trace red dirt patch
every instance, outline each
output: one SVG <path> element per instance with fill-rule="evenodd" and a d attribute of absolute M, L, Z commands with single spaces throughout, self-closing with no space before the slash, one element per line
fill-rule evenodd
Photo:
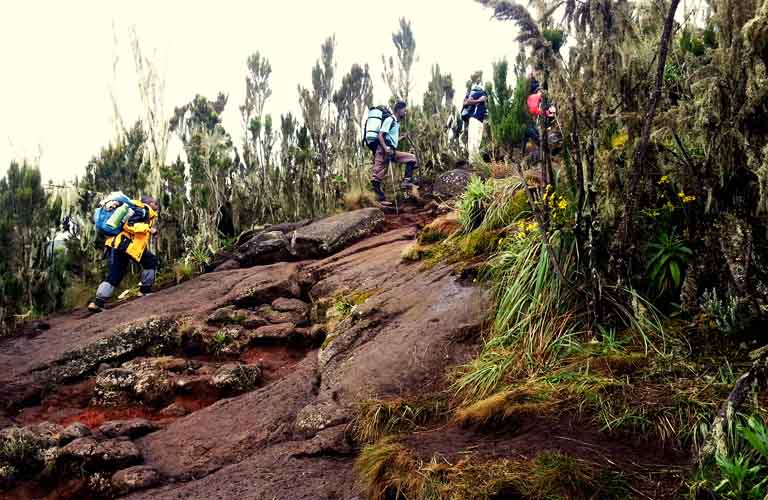
<path fill-rule="evenodd" d="M 260 363 L 265 373 L 265 380 L 268 382 L 281 378 L 291 372 L 299 362 L 305 358 L 311 352 L 315 352 L 305 348 L 299 348 L 284 346 L 259 346 L 246 350 L 239 358 L 243 363 L 250 364 Z"/>

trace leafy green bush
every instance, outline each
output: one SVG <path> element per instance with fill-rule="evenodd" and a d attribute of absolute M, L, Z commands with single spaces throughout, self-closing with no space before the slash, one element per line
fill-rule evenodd
<path fill-rule="evenodd" d="M 521 69 L 516 69 L 516 83 L 514 89 L 507 84 L 508 64 L 505 59 L 493 65 L 494 79 L 493 84 L 488 93 L 488 112 L 491 134 L 491 140 L 502 155 L 508 154 L 521 144 L 530 120 L 526 108 L 526 103 L 530 86 L 530 82 L 524 76 Z"/>

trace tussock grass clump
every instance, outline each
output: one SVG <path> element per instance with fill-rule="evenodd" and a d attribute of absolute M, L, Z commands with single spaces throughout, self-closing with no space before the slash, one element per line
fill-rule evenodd
<path fill-rule="evenodd" d="M 532 384 L 500 392 L 468 406 L 460 408 L 456 411 L 455 419 L 458 424 L 465 427 L 471 426 L 476 427 L 490 428 L 502 425 L 513 425 L 527 418 L 544 415 L 551 412 L 557 405 L 559 401 L 554 397 L 554 392 L 551 386 L 537 382 Z"/>
<path fill-rule="evenodd" d="M 465 233 L 468 233 L 478 228 L 483 221 L 487 210 L 493 199 L 494 188 L 492 180 L 484 181 L 479 177 L 473 176 L 470 180 L 465 191 L 461 196 L 458 202 L 458 206 L 459 220 Z"/>
<path fill-rule="evenodd" d="M 370 443 L 388 435 L 410 432 L 427 424 L 443 420 L 448 415 L 448 396 L 443 393 L 410 401 L 404 399 L 382 400 L 367 400 L 360 403 L 357 414 L 353 423 L 353 433 L 357 441 L 363 443 Z"/>
<path fill-rule="evenodd" d="M 489 205 L 482 223 L 481 227 L 487 229 L 498 229 L 508 227 L 520 219 L 530 215 L 530 209 L 522 181 L 518 177 L 496 182 L 493 199 Z"/>
<path fill-rule="evenodd" d="M 418 242 L 424 244 L 435 243 L 444 240 L 460 230 L 462 226 L 459 221 L 459 216 L 457 210 L 441 216 L 440 216 L 424 227 L 418 237 Z"/>
<path fill-rule="evenodd" d="M 348 211 L 377 206 L 376 197 L 371 190 L 354 189 L 348 192 L 344 195 L 343 202 L 344 208 Z"/>
<path fill-rule="evenodd" d="M 495 498 L 551 499 L 556 498 L 581 499 L 612 499 L 627 498 L 629 487 L 621 472 L 608 470 L 596 464 L 559 453 L 544 452 L 532 459 L 483 461 L 471 456 L 453 464 L 438 456 L 434 456 L 429 462 L 415 459 L 404 446 L 391 440 L 385 440 L 363 448 L 355 466 L 358 477 L 369 498 L 376 500 L 392 499 L 403 500 L 487 500 Z"/>
<path fill-rule="evenodd" d="M 459 371 L 454 389 L 468 401 L 482 399 L 500 388 L 505 379 L 517 377 L 528 377 L 552 367 L 559 355 L 573 338 L 582 331 L 583 324 L 578 314 L 575 293 L 559 280 L 552 268 L 546 249 L 536 234 L 527 234 L 507 242 L 488 264 L 484 277 L 493 283 L 497 306 L 493 329 L 479 357 Z M 573 244 L 567 239 L 554 247 L 563 247 L 558 256 L 566 276 L 573 274 Z M 555 244 L 561 238 L 559 233 L 554 233 Z"/>
<path fill-rule="evenodd" d="M 432 246 L 416 242 L 403 249 L 401 253 L 401 260 L 406 261 L 417 262 L 428 258 L 432 255 L 434 250 Z"/>

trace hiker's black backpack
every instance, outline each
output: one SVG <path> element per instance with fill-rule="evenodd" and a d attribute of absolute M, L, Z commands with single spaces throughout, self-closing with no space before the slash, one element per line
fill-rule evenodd
<path fill-rule="evenodd" d="M 384 121 L 392 115 L 392 114 L 388 107 L 382 105 L 369 108 L 362 128 L 363 130 L 363 134 L 362 141 L 364 146 L 368 147 L 371 151 L 375 153 L 378 143 L 378 135 L 381 130 L 381 127 Z"/>

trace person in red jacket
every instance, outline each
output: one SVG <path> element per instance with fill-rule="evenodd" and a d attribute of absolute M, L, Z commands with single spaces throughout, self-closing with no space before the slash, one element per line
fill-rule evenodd
<path fill-rule="evenodd" d="M 535 80 L 532 86 L 533 93 L 531 93 L 527 99 L 527 104 L 528 112 L 531 118 L 529 125 L 526 131 L 522 149 L 524 155 L 529 139 L 534 141 L 537 146 L 541 143 L 536 123 L 540 117 L 544 117 L 549 120 L 555 116 L 555 110 L 553 106 L 549 106 L 546 110 L 542 108 L 543 94 L 543 90 Z"/>

